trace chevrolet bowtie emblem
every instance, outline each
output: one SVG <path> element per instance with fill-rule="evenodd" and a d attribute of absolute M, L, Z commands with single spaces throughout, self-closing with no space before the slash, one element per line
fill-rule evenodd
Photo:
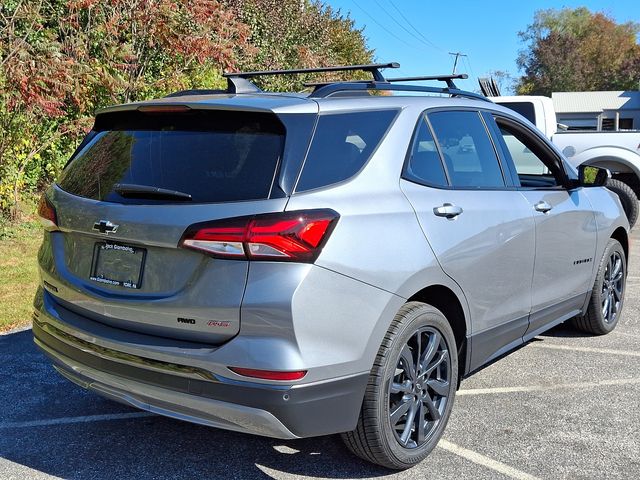
<path fill-rule="evenodd" d="M 109 221 L 105 220 L 101 220 L 93 225 L 93 230 L 97 231 L 103 234 L 115 233 L 120 225 L 116 225 Z"/>

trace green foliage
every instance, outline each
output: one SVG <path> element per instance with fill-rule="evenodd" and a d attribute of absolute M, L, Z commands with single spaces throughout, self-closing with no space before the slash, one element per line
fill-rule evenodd
<path fill-rule="evenodd" d="M 362 31 L 355 28 L 353 20 L 319 1 L 281 0 L 226 0 L 242 22 L 249 26 L 250 32 L 249 42 L 258 49 L 254 55 L 241 61 L 239 66 L 243 69 L 278 69 L 305 68 L 335 65 L 371 63 L 374 51 L 368 49 Z M 298 91 L 304 89 L 304 82 L 338 79 L 355 78 L 353 73 L 342 74 L 304 75 L 269 77 L 256 79 L 262 89 L 275 91 Z M 363 74 L 365 79 L 369 74 Z"/>
<path fill-rule="evenodd" d="M 367 48 L 362 32 L 354 28 L 353 21 L 319 1 L 280 0 L 112 0 L 4 0 L 0 5 L 0 217 L 17 219 L 21 200 L 36 193 L 59 176 L 67 160 L 84 134 L 91 128 L 93 111 L 108 105 L 163 96 L 178 89 L 225 87 L 221 72 L 243 69 L 291 68 L 371 62 L 373 52 Z M 270 78 L 261 85 L 265 88 L 276 90 L 302 89 L 302 83 L 312 78 Z"/>
<path fill-rule="evenodd" d="M 524 74 L 518 81 L 517 90 L 519 94 L 548 95 L 555 91 L 572 91 L 621 90 L 636 89 L 640 80 L 640 46 L 637 41 L 640 25 L 632 22 L 616 24 L 613 19 L 602 13 L 592 13 L 587 8 L 582 7 L 574 9 L 565 8 L 561 10 L 541 10 L 536 12 L 533 23 L 523 32 L 518 33 L 526 46 L 520 53 L 517 63 Z"/>

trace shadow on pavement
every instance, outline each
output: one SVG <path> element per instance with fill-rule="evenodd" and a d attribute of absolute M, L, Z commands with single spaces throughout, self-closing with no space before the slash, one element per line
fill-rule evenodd
<path fill-rule="evenodd" d="M 539 335 L 539 336 L 544 337 L 551 337 L 574 338 L 592 337 L 594 336 L 580 331 L 572 327 L 569 322 L 565 322 L 561 324 Z"/>
<path fill-rule="evenodd" d="M 6 424 L 49 419 L 130 412 L 134 410 L 85 391 L 58 376 L 32 342 L 31 330 L 0 336 L 0 395 L 6 408 L 0 413 L 0 457 L 50 475 L 69 479 L 156 478 L 267 478 L 286 475 L 321 476 L 331 478 L 358 478 L 387 475 L 394 472 L 373 466 L 351 455 L 337 436 L 290 441 L 277 440 L 225 431 L 154 416 L 139 418 L 46 426 L 6 428 Z"/>

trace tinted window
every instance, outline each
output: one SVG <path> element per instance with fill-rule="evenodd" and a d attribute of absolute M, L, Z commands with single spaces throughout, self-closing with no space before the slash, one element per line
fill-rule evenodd
<path fill-rule="evenodd" d="M 407 179 L 438 186 L 447 186 L 448 184 L 442 162 L 433 137 L 425 118 L 423 116 L 419 123 L 412 149 L 405 173 Z"/>
<path fill-rule="evenodd" d="M 477 112 L 463 111 L 432 112 L 428 116 L 442 152 L 451 184 L 456 187 L 498 187 L 505 186 L 500 166 L 492 144 L 487 134 L 486 129 Z"/>
<path fill-rule="evenodd" d="M 331 114 L 319 116 L 317 127 L 296 190 L 298 192 L 330 185 L 348 179 L 354 175 L 363 167 L 378 145 L 397 114 L 397 110 L 386 110 L 339 114 Z"/>
<path fill-rule="evenodd" d="M 532 123 L 535 124 L 535 114 L 534 105 L 529 102 L 504 102 L 502 103 L 498 102 L 499 105 L 503 106 L 512 110 L 516 112 L 524 117 Z"/>
<path fill-rule="evenodd" d="M 221 111 L 193 111 L 180 114 L 143 114 L 139 112 L 124 112 L 99 116 L 96 122 L 96 134 L 80 151 L 64 170 L 59 182 L 62 189 L 76 195 L 106 201 L 125 203 L 148 203 L 167 202 L 156 197 L 140 198 L 123 197 L 113 189 L 115 184 L 129 184 L 156 187 L 191 194 L 193 202 L 225 202 L 268 198 L 284 142 L 284 128 L 274 115 Z"/>

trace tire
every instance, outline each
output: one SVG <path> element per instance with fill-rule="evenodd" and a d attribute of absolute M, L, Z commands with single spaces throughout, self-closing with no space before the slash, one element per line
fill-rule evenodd
<path fill-rule="evenodd" d="M 590 334 L 601 335 L 611 332 L 616 326 L 622 312 L 626 282 L 627 267 L 625 254 L 622 246 L 616 239 L 610 239 L 599 265 L 589 304 L 585 315 L 574 318 L 573 323 L 577 329 Z"/>
<path fill-rule="evenodd" d="M 617 194 L 619 197 L 623 208 L 628 220 L 630 228 L 634 226 L 640 213 L 640 208 L 637 197 L 633 189 L 625 183 L 617 179 L 608 179 L 606 187 L 610 190 Z"/>
<path fill-rule="evenodd" d="M 418 302 L 408 302 L 397 313 L 381 345 L 370 375 L 356 429 L 342 435 L 344 442 L 353 453 L 366 460 L 388 468 L 401 470 L 411 467 L 425 459 L 438 442 L 445 428 L 453 405 L 458 379 L 458 362 L 455 338 L 449 322 L 441 312 L 432 306 Z M 418 382 L 412 380 L 416 374 L 416 357 L 422 357 L 417 373 Z M 412 415 L 414 420 L 407 421 Z M 392 408 L 395 413 L 392 418 Z"/>

